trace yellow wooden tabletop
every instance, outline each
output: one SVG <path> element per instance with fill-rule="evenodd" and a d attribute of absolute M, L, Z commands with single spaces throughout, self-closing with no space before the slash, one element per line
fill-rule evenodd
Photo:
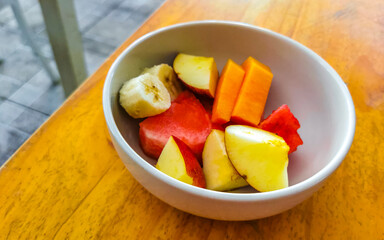
<path fill-rule="evenodd" d="M 245 0 L 195 1 L 169 0 L 146 21 L 64 104 L 16 153 L 0 170 L 0 239 L 107 239 L 292 239 L 384 239 L 384 37 L 384 1 L 380 0 L 257 0 Z M 355 103 L 357 122 L 355 138 L 349 153 L 340 167 L 317 193 L 312 197 L 296 207 L 279 215 L 259 220 L 244 222 L 227 222 L 204 219 L 179 211 L 158 200 L 137 183 L 121 162 L 110 141 L 102 111 L 102 88 L 108 69 L 119 54 L 138 37 L 153 30 L 176 23 L 204 19 L 236 20 L 267 28 L 290 37 L 312 49 L 325 59 L 340 75 L 347 84 Z"/>

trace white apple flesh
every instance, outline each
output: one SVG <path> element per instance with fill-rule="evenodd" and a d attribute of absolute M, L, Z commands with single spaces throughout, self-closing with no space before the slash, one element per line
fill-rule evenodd
<path fill-rule="evenodd" d="M 206 186 L 204 175 L 200 165 L 198 161 L 193 153 L 186 144 L 179 139 L 175 137 L 171 136 L 168 140 L 162 151 L 160 155 L 157 163 L 156 168 L 162 172 L 172 177 L 185 183 L 199 187 L 205 188 Z"/>
<path fill-rule="evenodd" d="M 214 129 L 207 138 L 202 155 L 203 165 L 203 171 L 205 176 L 207 189 L 219 191 L 226 191 L 242 187 L 249 185 L 239 174 L 233 166 L 228 157 L 225 146 L 224 139 L 224 131 Z"/>
<path fill-rule="evenodd" d="M 180 53 L 176 57 L 173 64 L 174 71 L 175 71 L 179 79 L 188 87 L 193 91 L 200 94 L 204 94 L 208 96 L 213 98 L 215 95 L 216 87 L 218 79 L 218 72 L 216 64 L 212 57 L 205 57 L 189 55 Z"/>
<path fill-rule="evenodd" d="M 261 192 L 272 191 L 288 187 L 288 177 L 287 172 L 289 147 L 283 139 L 275 134 L 259 129 L 247 126 L 239 125 L 233 125 L 226 128 L 225 133 L 225 142 L 228 155 L 230 160 L 238 172 L 252 187 Z"/>

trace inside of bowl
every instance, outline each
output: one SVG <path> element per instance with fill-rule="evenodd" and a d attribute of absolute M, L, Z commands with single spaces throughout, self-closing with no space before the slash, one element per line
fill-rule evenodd
<path fill-rule="evenodd" d="M 157 64 L 164 63 L 172 64 L 174 58 L 178 52 L 203 56 L 213 56 L 220 72 L 229 57 L 240 65 L 248 56 L 252 56 L 270 67 L 274 76 L 265 110 L 265 117 L 269 115 L 273 110 L 284 104 L 288 105 L 301 124 L 299 131 L 304 143 L 297 151 L 289 155 L 289 163 L 288 172 L 290 185 L 296 184 L 314 175 L 330 162 L 340 147 L 346 136 L 347 130 L 347 104 L 341 91 L 340 82 L 336 81 L 334 73 L 328 71 L 325 63 L 319 63 L 317 57 L 311 52 L 290 41 L 270 32 L 239 25 L 212 24 L 194 25 L 172 28 L 146 38 L 137 44 L 124 57 L 114 73 L 111 89 L 112 110 L 114 118 L 119 130 L 126 141 L 141 157 L 153 165 L 157 162 L 144 154 L 139 144 L 138 131 L 139 120 L 132 120 L 118 104 L 118 92 L 123 82 L 140 74 L 143 69 Z M 236 192 L 249 192 L 248 188 Z"/>

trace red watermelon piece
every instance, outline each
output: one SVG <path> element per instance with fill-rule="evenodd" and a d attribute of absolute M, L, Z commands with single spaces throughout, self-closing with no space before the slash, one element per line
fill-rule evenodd
<path fill-rule="evenodd" d="M 288 145 L 289 145 L 290 149 L 289 153 L 296 151 L 297 147 L 303 144 L 302 140 L 297 132 L 300 127 L 300 123 L 296 118 L 291 112 L 288 105 L 284 104 L 276 110 L 258 125 L 259 128 L 270 132 L 275 133 L 283 138 Z"/>
<path fill-rule="evenodd" d="M 209 116 L 204 108 L 197 98 L 189 91 L 184 91 L 173 101 L 170 108 L 161 114 L 155 116 L 149 117 L 140 123 L 140 127 L 139 134 L 141 146 L 146 154 L 157 159 L 160 155 L 162 150 L 170 136 L 174 136 L 184 142 L 192 151 L 201 162 L 201 156 L 205 142 L 205 141 L 211 130 L 212 126 Z"/>
<path fill-rule="evenodd" d="M 225 129 L 221 124 L 215 123 L 212 122 L 212 115 L 213 99 L 202 95 L 200 95 L 197 97 L 200 102 L 206 111 L 210 119 L 211 119 L 212 129 L 216 129 L 218 130 L 225 131 Z"/>

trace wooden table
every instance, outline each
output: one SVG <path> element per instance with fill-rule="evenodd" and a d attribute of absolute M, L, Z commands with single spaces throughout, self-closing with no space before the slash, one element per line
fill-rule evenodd
<path fill-rule="evenodd" d="M 245 0 L 193 1 L 169 0 L 111 56 L 17 152 L 0 170 L 0 239 L 88 239 L 92 238 L 133 239 L 258 239 L 384 239 L 384 27 L 384 2 L 380 0 L 342 0 L 338 1 L 272 0 L 249 1 Z M 268 28 L 297 40 L 315 51 L 332 65 L 348 85 L 356 107 L 357 123 L 355 138 L 350 151 L 341 166 L 315 195 L 290 211 L 266 219 L 244 222 L 228 222 L 208 220 L 179 211 L 155 198 L 136 182 L 121 162 L 112 145 L 106 129 L 102 109 L 102 88 L 108 69 L 119 54 L 138 37 L 153 30 L 176 23 L 203 19 L 217 19 L 241 21 Z"/>

